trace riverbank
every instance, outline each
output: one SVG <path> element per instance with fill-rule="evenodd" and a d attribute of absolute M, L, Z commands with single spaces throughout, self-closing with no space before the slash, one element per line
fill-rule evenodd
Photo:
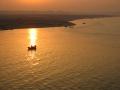
<path fill-rule="evenodd" d="M 94 18 L 107 17 L 109 16 L 105 15 L 55 15 L 51 14 L 53 15 L 49 14 L 35 14 L 37 15 L 31 14 L 21 14 L 19 15 L 0 15 L 0 30 L 10 30 L 14 29 L 27 28 L 34 28 L 49 27 L 65 27 L 74 26 L 75 24 L 70 21 L 72 21 L 78 19 Z"/>

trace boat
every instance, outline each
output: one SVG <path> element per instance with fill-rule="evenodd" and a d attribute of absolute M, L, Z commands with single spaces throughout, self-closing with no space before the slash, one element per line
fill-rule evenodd
<path fill-rule="evenodd" d="M 86 24 L 84 21 L 82 24 Z"/>
<path fill-rule="evenodd" d="M 32 44 L 29 48 L 28 46 L 28 50 L 36 50 L 37 49 L 36 45 L 32 46 Z"/>

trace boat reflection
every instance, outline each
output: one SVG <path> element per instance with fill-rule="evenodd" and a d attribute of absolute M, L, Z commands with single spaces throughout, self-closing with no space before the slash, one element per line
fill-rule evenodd
<path fill-rule="evenodd" d="M 29 51 L 27 57 L 27 61 L 29 62 L 30 66 L 35 66 L 39 64 L 39 59 L 37 58 L 36 51 Z"/>
<path fill-rule="evenodd" d="M 34 51 L 30 51 L 28 52 L 28 56 L 29 58 L 27 59 L 31 60 L 35 59 L 36 55 L 36 51 L 32 50 Z"/>

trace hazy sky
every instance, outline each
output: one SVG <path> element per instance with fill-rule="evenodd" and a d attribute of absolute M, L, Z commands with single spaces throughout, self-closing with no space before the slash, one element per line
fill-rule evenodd
<path fill-rule="evenodd" d="M 82 12 L 89 13 L 99 13 L 97 12 L 101 13 L 105 13 L 109 12 L 113 13 L 116 12 L 120 12 L 120 0 L 0 0 L 0 10 L 36 10 L 45 11 L 43 10 L 47 11 L 51 10 L 56 11 L 64 11 L 77 12 L 84 13 Z"/>

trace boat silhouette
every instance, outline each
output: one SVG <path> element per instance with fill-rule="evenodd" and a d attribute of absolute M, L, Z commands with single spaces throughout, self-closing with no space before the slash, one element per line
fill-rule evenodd
<path fill-rule="evenodd" d="M 86 24 L 84 21 L 82 24 Z"/>
<path fill-rule="evenodd" d="M 37 49 L 36 45 L 32 46 L 32 44 L 29 48 L 28 46 L 28 50 L 36 50 Z"/>

